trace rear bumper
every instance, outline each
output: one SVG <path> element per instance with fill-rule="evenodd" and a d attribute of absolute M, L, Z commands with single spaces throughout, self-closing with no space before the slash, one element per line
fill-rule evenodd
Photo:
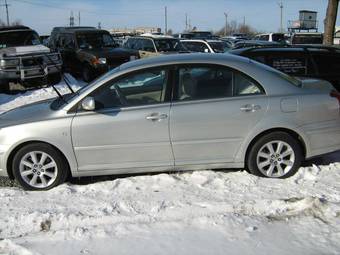
<path fill-rule="evenodd" d="M 333 122 L 332 121 L 327 123 L 321 123 L 317 125 L 313 125 L 313 129 L 311 126 L 305 127 L 305 133 L 308 139 L 310 144 L 310 149 L 308 154 L 307 152 L 306 158 L 310 158 L 340 150 L 340 125 L 339 121 Z"/>

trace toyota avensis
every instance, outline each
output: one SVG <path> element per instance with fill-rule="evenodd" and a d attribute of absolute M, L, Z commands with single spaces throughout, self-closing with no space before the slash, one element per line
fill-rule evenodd
<path fill-rule="evenodd" d="M 264 177 L 285 178 L 294 174 L 304 159 L 340 149 L 340 136 L 339 95 L 329 90 L 320 90 L 318 81 L 300 81 L 271 68 L 246 58 L 224 54 L 202 54 L 198 53 L 157 57 L 123 64 L 77 92 L 55 99 L 36 103 L 15 109 L 0 115 L 0 175 L 16 179 L 25 189 L 34 190 L 49 189 L 65 181 L 68 175 L 76 177 L 83 176 L 159 171 L 229 168 L 246 168 L 253 174 Z"/>

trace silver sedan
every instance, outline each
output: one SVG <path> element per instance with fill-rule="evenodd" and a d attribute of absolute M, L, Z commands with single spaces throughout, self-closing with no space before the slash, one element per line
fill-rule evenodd
<path fill-rule="evenodd" d="M 340 149 L 340 134 L 339 95 L 326 89 L 321 91 L 319 81 L 300 81 L 266 66 L 242 57 L 214 54 L 185 54 L 158 57 L 127 63 L 111 71 L 77 92 L 55 99 L 24 106 L 0 115 L 0 175 L 16 179 L 25 189 L 34 190 L 49 189 L 65 181 L 69 177 L 159 171 L 187 170 L 227 168 L 246 168 L 253 174 L 264 177 L 285 178 L 294 174 L 304 159 Z"/>

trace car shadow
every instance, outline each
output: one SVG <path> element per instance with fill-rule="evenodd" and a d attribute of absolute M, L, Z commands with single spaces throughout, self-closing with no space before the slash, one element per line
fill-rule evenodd
<path fill-rule="evenodd" d="M 302 164 L 303 167 L 306 167 L 314 165 L 328 165 L 334 163 L 340 162 L 340 151 L 336 151 L 336 152 L 331 153 L 320 156 L 304 161 Z"/>

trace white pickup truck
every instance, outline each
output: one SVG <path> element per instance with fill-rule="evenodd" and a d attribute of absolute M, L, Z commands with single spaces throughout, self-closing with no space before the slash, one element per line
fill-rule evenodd
<path fill-rule="evenodd" d="M 25 26 L 13 26 L 11 27 L 4 27 L 0 28 L 0 93 L 7 92 L 9 89 L 9 83 L 14 82 L 22 84 L 25 87 L 38 86 L 59 82 L 61 75 L 62 61 L 59 53 L 51 53 L 50 49 L 42 45 L 38 34 L 33 30 Z"/>

